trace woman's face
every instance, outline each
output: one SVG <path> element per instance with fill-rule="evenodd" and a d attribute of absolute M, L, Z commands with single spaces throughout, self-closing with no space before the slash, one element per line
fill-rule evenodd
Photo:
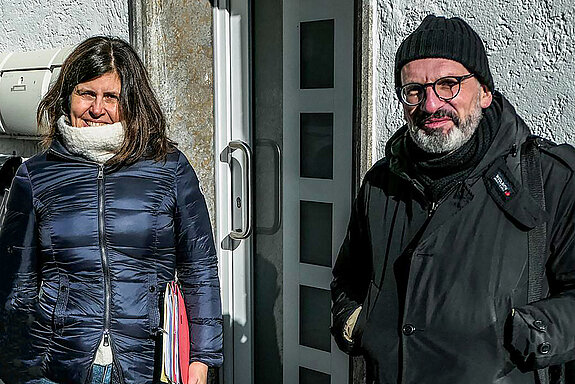
<path fill-rule="evenodd" d="M 121 120 L 119 103 L 121 88 L 121 82 L 119 77 L 116 72 L 109 72 L 89 81 L 77 84 L 72 93 L 70 105 L 70 121 L 72 126 L 77 127 L 85 127 L 90 126 L 95 127 L 107 124 L 113 124 Z"/>

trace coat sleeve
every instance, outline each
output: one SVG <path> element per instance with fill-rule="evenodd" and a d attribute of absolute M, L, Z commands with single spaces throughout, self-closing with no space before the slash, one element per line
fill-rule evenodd
<path fill-rule="evenodd" d="M 30 351 L 29 344 L 29 330 L 34 318 L 38 294 L 38 261 L 36 249 L 37 237 L 36 219 L 33 204 L 32 188 L 25 163 L 19 169 L 12 183 L 7 202 L 6 210 L 0 233 L 0 346 L 0 356 L 3 375 L 18 375 L 23 374 L 22 369 L 27 366 L 26 360 L 33 359 L 33 356 L 27 356 Z"/>
<path fill-rule="evenodd" d="M 563 183 L 555 177 L 555 184 L 549 187 L 562 189 L 555 211 L 552 228 L 548 228 L 549 257 L 546 264 L 546 273 L 549 284 L 549 297 L 514 309 L 508 320 L 506 332 L 506 341 L 512 357 L 520 369 L 525 371 L 544 368 L 553 365 L 562 364 L 575 359 L 575 179 L 572 171 Z M 550 185 L 546 181 L 546 187 Z"/>
<path fill-rule="evenodd" d="M 331 331 L 338 346 L 343 352 L 353 355 L 360 353 L 361 337 L 366 310 L 361 310 L 359 317 L 355 324 L 351 342 L 344 337 L 344 328 L 347 321 L 355 310 L 363 303 L 366 298 L 372 275 L 371 248 L 368 231 L 366 211 L 367 207 L 367 193 L 368 187 L 364 183 L 353 204 L 347 233 L 339 252 L 336 263 L 333 269 L 333 279 L 331 283 L 332 307 L 332 326 Z"/>
<path fill-rule="evenodd" d="M 185 156 L 180 152 L 176 180 L 176 196 L 177 204 L 175 216 L 177 271 L 182 288 L 188 316 L 190 335 L 190 361 L 199 361 L 210 366 L 220 366 L 223 361 L 222 345 L 223 341 L 220 289 L 218 275 L 218 263 L 209 216 L 204 198 L 200 190 L 198 181 L 195 173 Z"/>

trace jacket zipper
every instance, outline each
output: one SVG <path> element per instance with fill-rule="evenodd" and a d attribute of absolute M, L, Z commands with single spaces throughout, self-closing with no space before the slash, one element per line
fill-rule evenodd
<path fill-rule="evenodd" d="M 97 165 L 98 169 L 97 181 L 98 185 L 98 227 L 101 258 L 104 276 L 104 289 L 105 293 L 104 314 L 103 346 L 107 347 L 110 346 L 112 350 L 113 363 L 112 364 L 114 370 L 115 368 L 120 383 L 124 383 L 123 376 L 113 352 L 113 342 L 109 330 L 111 319 L 110 313 L 111 291 L 111 286 L 109 266 L 107 254 L 105 247 L 104 224 L 104 164 L 82 159 L 82 162 Z M 51 148 L 48 151 L 65 159 L 77 162 L 79 159 L 63 154 Z M 88 379 L 92 378 L 90 373 Z"/>
<path fill-rule="evenodd" d="M 105 295 L 104 300 L 104 331 L 103 329 L 104 346 L 109 346 L 110 342 L 109 330 L 110 322 L 110 297 L 111 287 L 109 267 L 109 262 L 105 247 L 104 224 L 104 165 L 99 165 L 97 178 L 98 182 L 98 218 L 100 251 L 104 278 L 104 291 Z"/>
<path fill-rule="evenodd" d="M 116 372 L 120 383 L 124 382 L 123 376 L 118 364 L 114 353 L 113 342 L 109 329 L 111 320 L 110 310 L 111 302 L 111 281 L 110 276 L 109 261 L 106 250 L 105 243 L 104 208 L 104 196 L 105 192 L 104 187 L 104 164 L 98 164 L 98 174 L 97 178 L 98 182 L 98 214 L 99 236 L 100 248 L 104 278 L 104 289 L 105 293 L 104 314 L 103 347 L 110 347 L 112 351 L 112 365 L 113 373 Z"/>

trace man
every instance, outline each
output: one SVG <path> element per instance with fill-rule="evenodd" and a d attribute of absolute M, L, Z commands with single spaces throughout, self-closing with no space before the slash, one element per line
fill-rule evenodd
<path fill-rule="evenodd" d="M 517 384 L 557 382 L 565 373 L 561 365 L 575 358 L 575 153 L 569 145 L 555 145 L 542 139 L 532 140 L 529 130 L 504 96 L 496 91 L 483 44 L 477 35 L 463 19 L 430 16 L 399 46 L 395 61 L 395 83 L 407 123 L 387 142 L 385 158 L 376 163 L 366 176 L 353 207 L 348 231 L 333 271 L 333 334 L 341 349 L 351 354 L 363 354 L 367 363 L 368 383 L 394 384 L 399 383 L 475 384 L 500 383 Z M 539 203 L 523 173 L 527 172 L 522 156 L 529 153 L 528 146 L 536 151 L 542 171 L 535 175 L 544 181 L 544 205 Z M 540 279 L 533 279 L 535 247 L 533 229 L 545 228 L 540 242 L 542 262 Z M 531 297 L 536 281 L 543 286 L 535 298 Z"/>

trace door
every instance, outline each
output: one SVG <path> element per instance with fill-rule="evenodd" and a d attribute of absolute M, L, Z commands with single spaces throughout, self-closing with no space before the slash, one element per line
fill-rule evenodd
<path fill-rule="evenodd" d="M 218 236 L 221 248 L 222 281 L 226 327 L 224 383 L 290 383 L 330 384 L 349 383 L 348 358 L 338 350 L 330 335 L 330 292 L 331 270 L 346 229 L 351 204 L 353 83 L 353 2 L 342 0 L 254 0 L 233 3 L 215 10 L 216 48 L 216 100 L 218 157 L 221 161 L 218 170 Z M 244 231 L 252 208 L 253 232 L 245 239 L 225 242 L 233 230 Z M 245 200 L 251 195 L 254 201 L 246 209 Z M 251 184 L 246 174 L 250 167 L 253 177 Z"/>

